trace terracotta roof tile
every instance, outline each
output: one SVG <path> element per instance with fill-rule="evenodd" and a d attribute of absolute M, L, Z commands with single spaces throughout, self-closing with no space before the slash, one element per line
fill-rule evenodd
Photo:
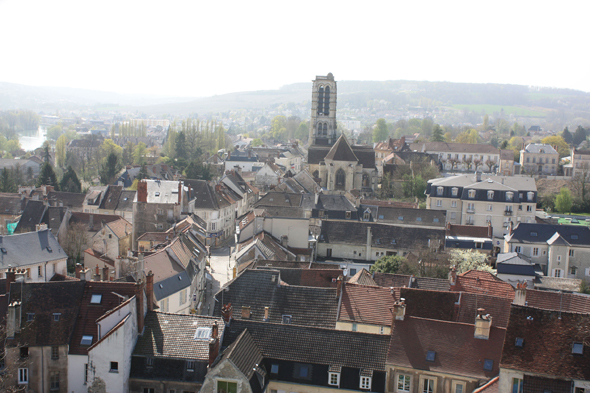
<path fill-rule="evenodd" d="M 526 289 L 526 306 L 547 310 L 584 313 L 590 314 L 590 296 L 577 293 L 562 293 L 554 291 L 547 291 L 531 289 Z"/>
<path fill-rule="evenodd" d="M 514 299 L 515 290 L 510 284 L 501 280 L 488 272 L 471 270 L 457 276 L 456 285 L 451 290 L 477 293 Z"/>
<path fill-rule="evenodd" d="M 346 283 L 343 288 L 341 304 L 340 309 L 339 320 L 386 326 L 391 326 L 392 322 L 392 310 L 395 299 L 389 288 L 377 287 Z"/>
<path fill-rule="evenodd" d="M 352 284 L 356 284 L 374 286 L 378 286 L 371 276 L 371 275 L 367 270 L 363 268 L 352 277 L 349 279 L 348 283 Z"/>

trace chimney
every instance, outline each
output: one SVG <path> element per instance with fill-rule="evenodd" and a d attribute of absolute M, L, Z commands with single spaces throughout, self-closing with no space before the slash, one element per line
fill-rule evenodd
<path fill-rule="evenodd" d="M 221 309 L 221 314 L 224 321 L 226 325 L 229 325 L 232 317 L 233 309 L 231 302 L 227 304 L 222 306 Z"/>
<path fill-rule="evenodd" d="M 147 301 L 147 307 L 148 311 L 153 311 L 153 289 L 154 279 L 152 271 L 150 270 L 146 276 L 146 285 L 145 289 Z"/>
<path fill-rule="evenodd" d="M 512 235 L 513 231 L 514 227 L 513 229 L 513 224 L 512 220 L 510 221 L 509 222 L 508 229 L 509 231 L 509 235 Z"/>
<path fill-rule="evenodd" d="M 281 236 L 281 245 L 284 247 L 288 247 L 288 236 Z"/>
<path fill-rule="evenodd" d="M 180 180 L 178 183 L 178 204 L 181 205 L 182 203 L 182 198 L 183 184 Z"/>
<path fill-rule="evenodd" d="M 337 285 L 336 289 L 337 289 L 336 293 L 336 297 L 338 300 L 341 296 L 343 284 L 343 275 L 339 275 L 337 279 Z"/>
<path fill-rule="evenodd" d="M 83 281 L 91 281 L 91 278 L 89 273 L 91 272 L 91 269 L 87 268 L 82 268 L 80 272 L 80 280 Z"/>
<path fill-rule="evenodd" d="M 248 159 L 252 158 L 251 157 L 251 151 L 252 150 L 248 149 Z"/>
<path fill-rule="evenodd" d="M 94 229 L 93 228 L 93 224 L 94 224 L 93 220 L 94 220 L 93 214 L 90 214 L 89 216 L 88 225 L 90 230 Z"/>
<path fill-rule="evenodd" d="M 319 194 L 317 191 L 315 194 L 315 203 L 316 207 L 317 207 L 319 200 Z"/>
<path fill-rule="evenodd" d="M 6 292 L 4 292 L 8 295 L 10 292 L 10 286 L 12 282 L 15 282 L 15 269 L 11 268 L 10 264 L 6 273 Z"/>
<path fill-rule="evenodd" d="M 216 192 L 220 192 L 221 190 L 221 186 L 222 185 L 219 184 L 215 185 L 215 190 Z"/>
<path fill-rule="evenodd" d="M 393 312 L 394 314 L 394 321 L 397 320 L 403 321 L 405 317 L 406 309 L 405 300 L 404 298 L 400 298 L 399 300 L 394 302 Z"/>
<path fill-rule="evenodd" d="M 75 276 L 77 279 L 81 279 L 81 273 L 82 269 L 83 269 L 81 264 L 79 263 L 78 262 L 75 266 Z"/>
<path fill-rule="evenodd" d="M 227 154 L 227 159 L 230 159 L 231 157 L 231 151 L 228 151 Z"/>
<path fill-rule="evenodd" d="M 242 306 L 242 311 L 241 315 L 242 319 L 250 319 L 251 315 L 251 307 L 249 306 Z"/>
<path fill-rule="evenodd" d="M 265 322 L 269 322 L 269 308 L 267 305 L 265 308 L 264 318 L 263 321 Z"/>
<path fill-rule="evenodd" d="M 481 177 L 482 175 L 480 171 L 478 171 L 480 170 L 476 171 L 476 180 L 477 182 L 481 182 L 482 181 Z"/>
<path fill-rule="evenodd" d="M 452 266 L 449 273 L 449 278 L 450 286 L 453 287 L 456 285 L 456 267 L 454 266 Z"/>
<path fill-rule="evenodd" d="M 517 282 L 516 287 L 515 296 L 513 302 L 514 304 L 522 306 L 526 306 L 527 305 L 526 298 L 526 293 L 527 283 L 528 282 L 525 281 L 521 282 Z"/>
<path fill-rule="evenodd" d="M 102 281 L 108 281 L 109 279 L 109 268 L 106 266 L 105 265 L 102 269 Z"/>
<path fill-rule="evenodd" d="M 101 277 L 100 276 L 100 269 L 98 265 L 98 263 L 95 268 L 95 272 L 94 279 L 96 281 L 100 281 Z"/>
<path fill-rule="evenodd" d="M 492 317 L 488 314 L 484 314 L 485 310 L 486 309 L 480 308 L 477 309 L 478 314 L 475 321 L 475 330 L 474 337 L 480 339 L 485 339 L 485 340 L 489 339 L 490 332 L 492 320 Z"/>
<path fill-rule="evenodd" d="M 219 353 L 219 348 L 218 327 L 217 322 L 215 322 L 212 328 L 212 336 L 210 341 L 209 342 L 209 360 L 208 367 L 210 368 L 213 364 L 217 358 Z"/>
<path fill-rule="evenodd" d="M 145 280 L 141 279 L 135 284 L 136 309 L 137 315 L 138 334 L 142 334 L 144 326 L 145 309 L 144 302 Z"/>
<path fill-rule="evenodd" d="M 8 310 L 6 320 L 6 338 L 14 338 L 16 332 L 20 332 L 21 314 L 21 302 L 17 301 L 8 304 Z"/>
<path fill-rule="evenodd" d="M 142 180 L 138 182 L 137 193 L 137 201 L 140 202 L 146 203 L 147 201 L 147 182 L 143 180 Z"/>

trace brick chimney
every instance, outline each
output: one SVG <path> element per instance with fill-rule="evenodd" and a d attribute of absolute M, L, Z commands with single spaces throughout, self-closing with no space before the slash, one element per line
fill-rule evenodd
<path fill-rule="evenodd" d="M 250 319 L 251 315 L 251 307 L 249 306 L 242 306 L 241 318 L 244 319 Z"/>
<path fill-rule="evenodd" d="M 267 306 L 266 305 L 265 309 L 263 321 L 265 322 L 269 322 L 269 307 Z"/>
<path fill-rule="evenodd" d="M 450 286 L 453 287 L 456 285 L 456 267 L 454 266 L 452 266 L 449 273 L 449 278 Z"/>
<path fill-rule="evenodd" d="M 339 275 L 338 279 L 337 277 L 336 297 L 338 300 L 341 296 L 343 284 L 343 275 Z"/>
<path fill-rule="evenodd" d="M 153 311 L 154 306 L 153 301 L 153 293 L 154 277 L 152 271 L 150 270 L 146 276 L 146 285 L 145 290 L 147 301 L 147 307 L 148 311 Z"/>
<path fill-rule="evenodd" d="M 404 298 L 400 298 L 399 300 L 394 302 L 393 313 L 394 321 L 397 320 L 403 321 L 405 317 L 406 309 L 405 300 Z"/>
<path fill-rule="evenodd" d="M 81 264 L 79 263 L 78 262 L 75 266 L 75 276 L 77 279 L 81 279 L 81 273 L 82 269 L 83 269 Z"/>
<path fill-rule="evenodd" d="M 525 281 L 521 282 L 517 282 L 516 287 L 515 296 L 513 302 L 513 303 L 518 305 L 525 306 L 527 305 L 526 298 L 527 287 L 527 283 L 528 282 Z"/>
<path fill-rule="evenodd" d="M 95 272 L 94 279 L 96 281 L 100 281 L 101 279 L 100 273 L 100 269 L 98 265 L 98 263 L 95 268 Z"/>
<path fill-rule="evenodd" d="M 179 205 L 182 204 L 182 194 L 183 184 L 180 180 L 178 183 L 178 203 Z"/>
<path fill-rule="evenodd" d="M 144 293 L 146 285 L 145 280 L 141 279 L 135 284 L 136 309 L 137 315 L 138 334 L 142 334 L 144 326 L 145 311 L 144 302 Z"/>
<path fill-rule="evenodd" d="M 211 338 L 209 342 L 209 361 L 208 365 L 209 369 L 212 366 L 216 359 L 219 353 L 219 346 L 218 329 L 217 320 L 212 327 L 212 334 Z"/>
<path fill-rule="evenodd" d="M 8 269 L 6 272 L 6 294 L 9 294 L 10 290 L 10 286 L 12 282 L 15 282 L 15 269 L 14 269 L 9 265 Z"/>
<path fill-rule="evenodd" d="M 147 202 L 147 182 L 143 180 L 142 180 L 138 182 L 137 193 L 137 201 L 139 202 L 143 202 L 143 203 Z"/>
<path fill-rule="evenodd" d="M 226 325 L 229 325 L 232 317 L 233 309 L 231 303 L 229 303 L 225 305 L 222 305 L 221 310 L 221 314 L 224 321 Z"/>
<path fill-rule="evenodd" d="M 486 309 L 481 308 L 477 309 L 478 314 L 475 320 L 475 328 L 474 337 L 480 339 L 485 339 L 485 340 L 489 339 L 490 331 L 491 328 L 492 318 L 489 314 L 484 314 Z"/>
<path fill-rule="evenodd" d="M 102 280 L 104 281 L 108 281 L 109 279 L 109 268 L 106 266 L 105 265 L 102 269 Z"/>

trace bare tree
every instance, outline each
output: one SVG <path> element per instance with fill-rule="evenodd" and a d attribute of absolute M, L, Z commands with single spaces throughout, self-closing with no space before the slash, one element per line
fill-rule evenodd
<path fill-rule="evenodd" d="M 583 204 L 587 206 L 590 198 L 590 167 L 587 163 L 583 163 L 581 168 L 572 180 L 572 187 L 574 191 L 576 196 L 582 200 Z"/>
<path fill-rule="evenodd" d="M 69 226 L 63 246 L 64 250 L 70 259 L 70 264 L 78 263 L 81 259 L 82 252 L 86 248 L 88 241 L 88 226 L 83 223 L 74 223 Z"/>
<path fill-rule="evenodd" d="M 26 385 L 16 385 L 18 369 L 25 366 L 25 361 L 19 358 L 18 360 L 7 362 L 6 353 L 7 348 L 5 346 L 7 335 L 6 324 L 0 324 L 0 391 L 8 393 L 26 392 Z M 17 350 L 19 350 L 17 346 Z"/>

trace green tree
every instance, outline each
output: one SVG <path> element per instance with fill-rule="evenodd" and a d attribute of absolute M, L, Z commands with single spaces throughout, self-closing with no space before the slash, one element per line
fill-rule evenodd
<path fill-rule="evenodd" d="M 253 139 L 250 145 L 253 147 L 263 146 L 262 145 L 264 144 L 261 139 L 257 138 L 256 138 L 254 139 Z"/>
<path fill-rule="evenodd" d="M 62 134 L 57 140 L 55 150 L 56 165 L 60 168 L 63 168 L 65 164 L 66 154 L 66 152 L 67 138 L 65 134 Z"/>
<path fill-rule="evenodd" d="M 9 193 L 13 193 L 17 192 L 17 186 L 14 180 L 13 176 L 12 171 L 7 168 L 3 168 L 0 178 L 0 191 L 3 192 Z"/>
<path fill-rule="evenodd" d="M 548 144 L 552 146 L 557 146 L 557 150 L 560 158 L 563 157 L 570 155 L 571 151 L 569 146 L 564 139 L 560 136 L 555 135 L 553 136 L 546 137 L 541 140 L 542 144 Z"/>
<path fill-rule="evenodd" d="M 78 178 L 76 173 L 72 167 L 73 166 L 68 166 L 67 170 L 64 175 L 60 183 L 60 189 L 65 192 L 80 193 L 81 191 L 81 184 Z"/>
<path fill-rule="evenodd" d="M 142 165 L 146 164 L 146 158 L 145 158 L 147 150 L 145 143 L 141 142 L 139 142 L 135 147 L 133 150 L 133 160 L 134 164 L 138 165 Z"/>
<path fill-rule="evenodd" d="M 455 140 L 456 143 L 460 143 L 477 144 L 479 141 L 479 135 L 476 129 L 471 129 L 463 132 L 458 135 Z"/>
<path fill-rule="evenodd" d="M 376 124 L 373 130 L 373 142 L 379 142 L 383 141 L 388 137 L 389 133 L 389 131 L 385 119 L 382 118 L 377 120 Z"/>
<path fill-rule="evenodd" d="M 141 180 L 146 179 L 149 177 L 147 171 L 147 167 L 145 164 L 141 166 L 140 170 L 137 175 L 136 180 Z"/>
<path fill-rule="evenodd" d="M 54 186 L 55 190 L 59 190 L 59 184 L 55 173 L 52 166 L 48 161 L 42 164 L 41 170 L 36 184 L 37 188 L 42 185 L 47 185 Z"/>
<path fill-rule="evenodd" d="M 420 199 L 424 199 L 425 197 L 424 193 L 427 186 L 427 182 L 423 179 L 421 175 L 414 176 L 407 174 L 403 176 L 404 181 L 403 186 L 404 195 L 407 197 L 415 197 Z"/>
<path fill-rule="evenodd" d="M 208 165 L 204 165 L 198 160 L 192 160 L 186 169 L 185 174 L 186 178 L 190 179 L 194 179 L 211 180 L 211 175 L 210 170 Z"/>
<path fill-rule="evenodd" d="M 180 159 L 187 159 L 186 141 L 186 137 L 185 133 L 182 131 L 178 133 L 178 134 L 175 141 L 175 154 L 176 152 L 175 158 Z"/>
<path fill-rule="evenodd" d="M 380 272 L 383 273 L 389 273 L 396 274 L 401 268 L 404 263 L 406 263 L 406 258 L 397 255 L 395 256 L 386 256 L 382 257 L 375 262 L 370 268 L 370 273 Z"/>
<path fill-rule="evenodd" d="M 457 274 L 463 273 L 470 270 L 476 270 L 492 272 L 492 268 L 487 262 L 487 255 L 475 250 L 470 250 L 454 249 L 450 251 L 450 263 L 456 267 Z"/>
<path fill-rule="evenodd" d="M 568 145 L 572 145 L 573 143 L 573 138 L 572 134 L 569 131 L 568 127 L 566 126 L 563 131 L 561 135 L 562 137 Z"/>
<path fill-rule="evenodd" d="M 63 128 L 61 124 L 59 124 L 52 126 L 47 132 L 47 137 L 48 139 L 56 141 L 63 133 Z"/>
<path fill-rule="evenodd" d="M 443 131 L 439 124 L 435 124 L 433 128 L 432 135 L 431 134 L 430 140 L 434 142 L 444 142 L 445 138 L 443 134 Z"/>
<path fill-rule="evenodd" d="M 303 121 L 299 125 L 294 135 L 295 138 L 302 141 L 303 142 L 307 141 L 309 137 L 309 128 L 308 123 Z"/>
<path fill-rule="evenodd" d="M 573 203 L 571 193 L 569 189 L 564 187 L 560 191 L 557 195 L 555 199 L 555 206 L 556 210 L 560 213 L 565 213 L 570 212 Z"/>
<path fill-rule="evenodd" d="M 119 158 L 116 153 L 112 152 L 106 157 L 104 164 L 101 165 L 99 176 L 100 174 L 100 180 L 103 185 L 111 184 L 114 181 L 117 174 L 122 167 Z"/>
<path fill-rule="evenodd" d="M 573 135 L 573 142 L 574 146 L 578 146 L 581 143 L 586 140 L 586 131 L 583 127 L 579 125 Z"/>

